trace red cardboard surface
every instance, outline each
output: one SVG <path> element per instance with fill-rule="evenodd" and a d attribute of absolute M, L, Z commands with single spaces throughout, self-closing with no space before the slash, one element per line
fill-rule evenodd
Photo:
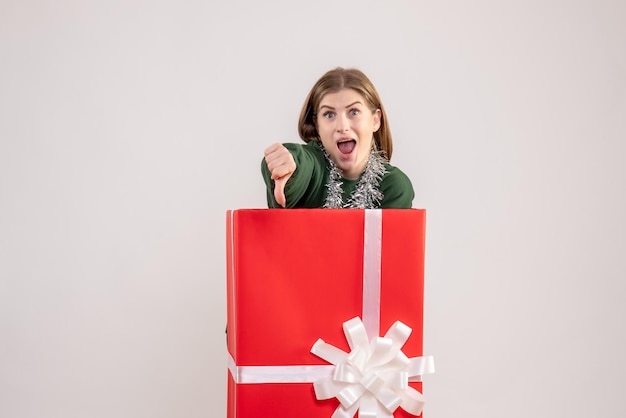
<path fill-rule="evenodd" d="M 347 209 L 248 209 L 227 212 L 227 270 L 228 350 L 238 366 L 328 365 L 325 361 L 310 353 L 311 346 L 319 338 L 345 351 L 350 351 L 342 329 L 343 322 L 362 314 L 364 221 L 365 210 Z M 420 209 L 397 210 L 385 209 L 382 213 L 382 252 L 381 263 L 380 336 L 398 319 L 414 330 L 402 350 L 409 357 L 422 356 L 423 290 L 425 227 L 425 211 Z M 312 383 L 288 383 L 236 384 L 229 372 L 228 387 L 228 418 L 330 417 L 337 405 L 336 399 L 321 401 L 316 400 Z M 412 417 L 398 408 L 394 417 Z M 410 383 L 419 390 L 422 384 Z"/>

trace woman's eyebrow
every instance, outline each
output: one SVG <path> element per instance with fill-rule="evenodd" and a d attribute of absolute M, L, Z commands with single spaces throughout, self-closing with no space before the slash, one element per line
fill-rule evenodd
<path fill-rule="evenodd" d="M 320 108 L 320 110 L 324 108 L 327 108 L 331 110 L 335 110 L 335 108 L 329 105 L 321 105 Z M 363 104 L 359 101 L 356 101 L 346 106 L 345 107 L 345 108 L 349 108 L 357 104 Z"/>

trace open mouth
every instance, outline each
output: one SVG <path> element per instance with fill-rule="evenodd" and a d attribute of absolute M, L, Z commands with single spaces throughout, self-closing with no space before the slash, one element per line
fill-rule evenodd
<path fill-rule="evenodd" d="M 351 153 L 354 149 L 356 145 L 356 141 L 354 140 L 345 140 L 347 141 L 342 141 L 337 143 L 337 146 L 340 152 L 345 155 Z"/>

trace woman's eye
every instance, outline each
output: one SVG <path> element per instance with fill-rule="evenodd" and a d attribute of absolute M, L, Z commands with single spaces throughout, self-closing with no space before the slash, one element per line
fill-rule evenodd
<path fill-rule="evenodd" d="M 350 115 L 355 116 L 359 115 L 360 111 L 357 109 L 351 109 L 350 111 Z"/>
<path fill-rule="evenodd" d="M 326 119 L 330 119 L 334 117 L 335 115 L 335 113 L 330 111 L 326 111 L 328 112 L 323 113 L 323 117 L 328 118 Z"/>

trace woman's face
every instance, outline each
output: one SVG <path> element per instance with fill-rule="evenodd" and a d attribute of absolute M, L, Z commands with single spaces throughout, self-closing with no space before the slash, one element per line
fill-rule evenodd
<path fill-rule="evenodd" d="M 316 113 L 315 124 L 323 146 L 332 160 L 342 172 L 343 176 L 348 179 L 357 179 L 364 170 L 372 148 L 373 135 L 380 127 L 381 110 L 377 109 L 373 112 L 369 109 L 363 96 L 351 89 L 343 89 L 335 93 L 328 93 L 322 99 Z"/>

